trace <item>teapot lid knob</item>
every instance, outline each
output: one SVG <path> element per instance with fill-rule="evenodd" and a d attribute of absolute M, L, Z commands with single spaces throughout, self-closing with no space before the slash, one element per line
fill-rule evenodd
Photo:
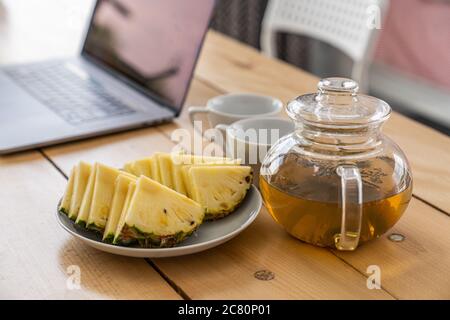
<path fill-rule="evenodd" d="M 322 92 L 330 91 L 341 92 L 345 92 L 352 93 L 356 94 L 358 92 L 359 86 L 357 82 L 351 79 L 338 77 L 329 77 L 331 78 L 326 78 L 319 81 L 318 86 L 319 91 Z"/>

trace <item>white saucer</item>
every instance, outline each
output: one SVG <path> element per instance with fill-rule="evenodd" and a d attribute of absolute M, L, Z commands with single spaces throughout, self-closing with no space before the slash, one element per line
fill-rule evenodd
<path fill-rule="evenodd" d="M 133 257 L 151 258 L 181 256 L 206 250 L 219 245 L 233 238 L 249 226 L 255 219 L 259 213 L 262 205 L 262 199 L 260 193 L 253 184 L 242 204 L 235 211 L 225 218 L 216 221 L 206 222 L 200 226 L 198 230 L 185 241 L 172 248 L 147 248 L 118 246 L 102 242 L 101 235 L 92 231 L 82 228 L 77 225 L 64 214 L 56 210 L 57 214 L 57 220 L 64 229 L 87 244 L 97 249 L 114 254 Z"/>

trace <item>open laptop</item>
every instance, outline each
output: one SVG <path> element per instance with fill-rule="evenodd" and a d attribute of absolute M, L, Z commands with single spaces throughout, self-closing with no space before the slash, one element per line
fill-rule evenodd
<path fill-rule="evenodd" d="M 37 63 L 2 67 L 0 71 L 0 154 L 8 153 L 133 128 L 152 125 L 171 120 L 179 114 L 189 87 L 193 72 L 214 5 L 214 0 L 99 0 L 96 4 L 83 46 L 81 55 L 70 59 L 45 61 Z"/>

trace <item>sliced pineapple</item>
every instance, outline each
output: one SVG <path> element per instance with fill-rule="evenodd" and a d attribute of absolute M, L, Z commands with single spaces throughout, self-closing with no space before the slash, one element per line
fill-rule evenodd
<path fill-rule="evenodd" d="M 232 212 L 242 202 L 251 186 L 253 173 L 251 167 L 247 166 L 216 166 L 194 165 L 189 168 L 188 174 L 192 184 L 192 199 L 201 204 L 206 210 L 205 220 L 214 220 L 225 216 Z"/>
<path fill-rule="evenodd" d="M 152 179 L 158 182 L 161 182 L 161 174 L 159 165 L 159 161 L 157 160 L 158 156 L 159 153 L 155 153 L 152 157 L 151 166 L 151 179 Z"/>
<path fill-rule="evenodd" d="M 75 168 L 74 166 L 71 170 L 67 186 L 62 200 L 60 204 L 59 211 L 67 215 L 69 215 L 70 205 L 73 192 L 74 181 L 75 173 Z"/>
<path fill-rule="evenodd" d="M 91 172 L 92 166 L 85 162 L 81 161 L 76 165 L 74 169 L 73 190 L 72 195 L 70 201 L 70 205 L 68 213 L 68 217 L 73 220 L 77 219 L 78 214 L 81 204 L 86 188 L 89 176 Z"/>
<path fill-rule="evenodd" d="M 236 159 L 217 157 L 197 156 L 193 155 L 181 154 L 171 154 L 172 165 L 173 189 L 180 193 L 191 197 L 191 191 L 190 180 L 187 174 L 187 172 L 191 165 L 197 164 L 226 165 L 236 165 L 241 163 L 241 159 Z"/>
<path fill-rule="evenodd" d="M 120 234 L 120 232 L 124 226 L 126 214 L 128 210 L 130 202 L 136 188 L 136 181 L 132 181 L 128 186 L 126 195 L 123 207 L 114 233 L 114 237 L 113 244 L 122 244 L 126 245 L 134 241 L 134 239 L 132 238 L 127 238 L 123 235 Z"/>
<path fill-rule="evenodd" d="M 120 225 L 120 231 L 117 236 L 117 242 L 123 242 L 122 239 L 129 243 L 131 239 L 135 239 L 142 247 L 168 247 L 173 246 L 182 241 L 194 231 L 202 223 L 204 216 L 204 210 L 198 203 L 142 175 L 137 181 L 135 190 L 124 218 L 123 226 Z"/>
<path fill-rule="evenodd" d="M 107 242 L 112 242 L 125 202 L 128 190 L 130 183 L 136 182 L 136 177 L 123 174 L 120 174 L 115 181 L 114 192 L 111 204 L 111 208 L 109 214 L 106 224 L 105 229 L 103 236 L 103 240 Z"/>
<path fill-rule="evenodd" d="M 132 162 L 132 169 L 131 173 L 136 176 L 144 175 L 148 177 L 151 177 L 151 165 L 152 157 L 146 157 L 148 158 L 139 159 L 135 161 Z"/>
<path fill-rule="evenodd" d="M 86 187 L 80 206 L 78 214 L 75 223 L 81 226 L 86 226 L 86 223 L 89 216 L 93 194 L 95 180 L 97 169 L 97 164 L 94 164 L 93 168 L 91 170 Z"/>
<path fill-rule="evenodd" d="M 126 163 L 123 171 L 98 163 L 92 166 L 82 161 L 72 169 L 63 199 L 60 206 L 60 211 L 67 213 L 71 219 L 76 219 L 76 223 L 103 232 L 103 240 L 117 244 L 128 244 L 136 242 L 145 247 L 170 247 L 182 241 L 194 231 L 205 220 L 212 220 L 225 216 L 234 210 L 244 198 L 252 182 L 252 172 L 250 167 L 240 166 L 240 159 L 196 156 L 183 154 L 169 154 L 160 152 L 153 156 Z M 137 178 L 134 174 L 141 176 Z"/>
<path fill-rule="evenodd" d="M 157 153 L 154 155 L 155 161 L 159 162 L 158 163 L 159 172 L 160 178 L 160 182 L 169 188 L 174 189 L 174 185 L 172 175 L 172 162 L 171 155 L 167 153 Z"/>
<path fill-rule="evenodd" d="M 121 173 L 118 169 L 97 163 L 96 176 L 95 176 L 92 200 L 87 221 L 87 228 L 99 231 L 103 231 L 106 225 L 111 206 L 111 204 L 114 192 L 114 183 L 116 179 Z M 122 172 L 124 175 L 129 173 Z"/>
<path fill-rule="evenodd" d="M 123 166 L 123 170 L 128 173 L 135 175 L 137 174 L 134 171 L 134 162 L 136 161 L 131 161 L 126 163 Z"/>

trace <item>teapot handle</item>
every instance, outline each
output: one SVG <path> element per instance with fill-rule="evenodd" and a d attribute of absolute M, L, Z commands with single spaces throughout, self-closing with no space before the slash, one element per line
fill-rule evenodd
<path fill-rule="evenodd" d="M 362 215 L 362 182 L 360 172 L 356 166 L 348 165 L 343 165 L 336 168 L 337 173 L 341 178 L 341 201 L 342 213 L 341 230 L 340 234 L 335 237 L 335 245 L 338 250 L 346 250 L 348 251 L 355 250 L 358 245 L 360 236 Z"/>

